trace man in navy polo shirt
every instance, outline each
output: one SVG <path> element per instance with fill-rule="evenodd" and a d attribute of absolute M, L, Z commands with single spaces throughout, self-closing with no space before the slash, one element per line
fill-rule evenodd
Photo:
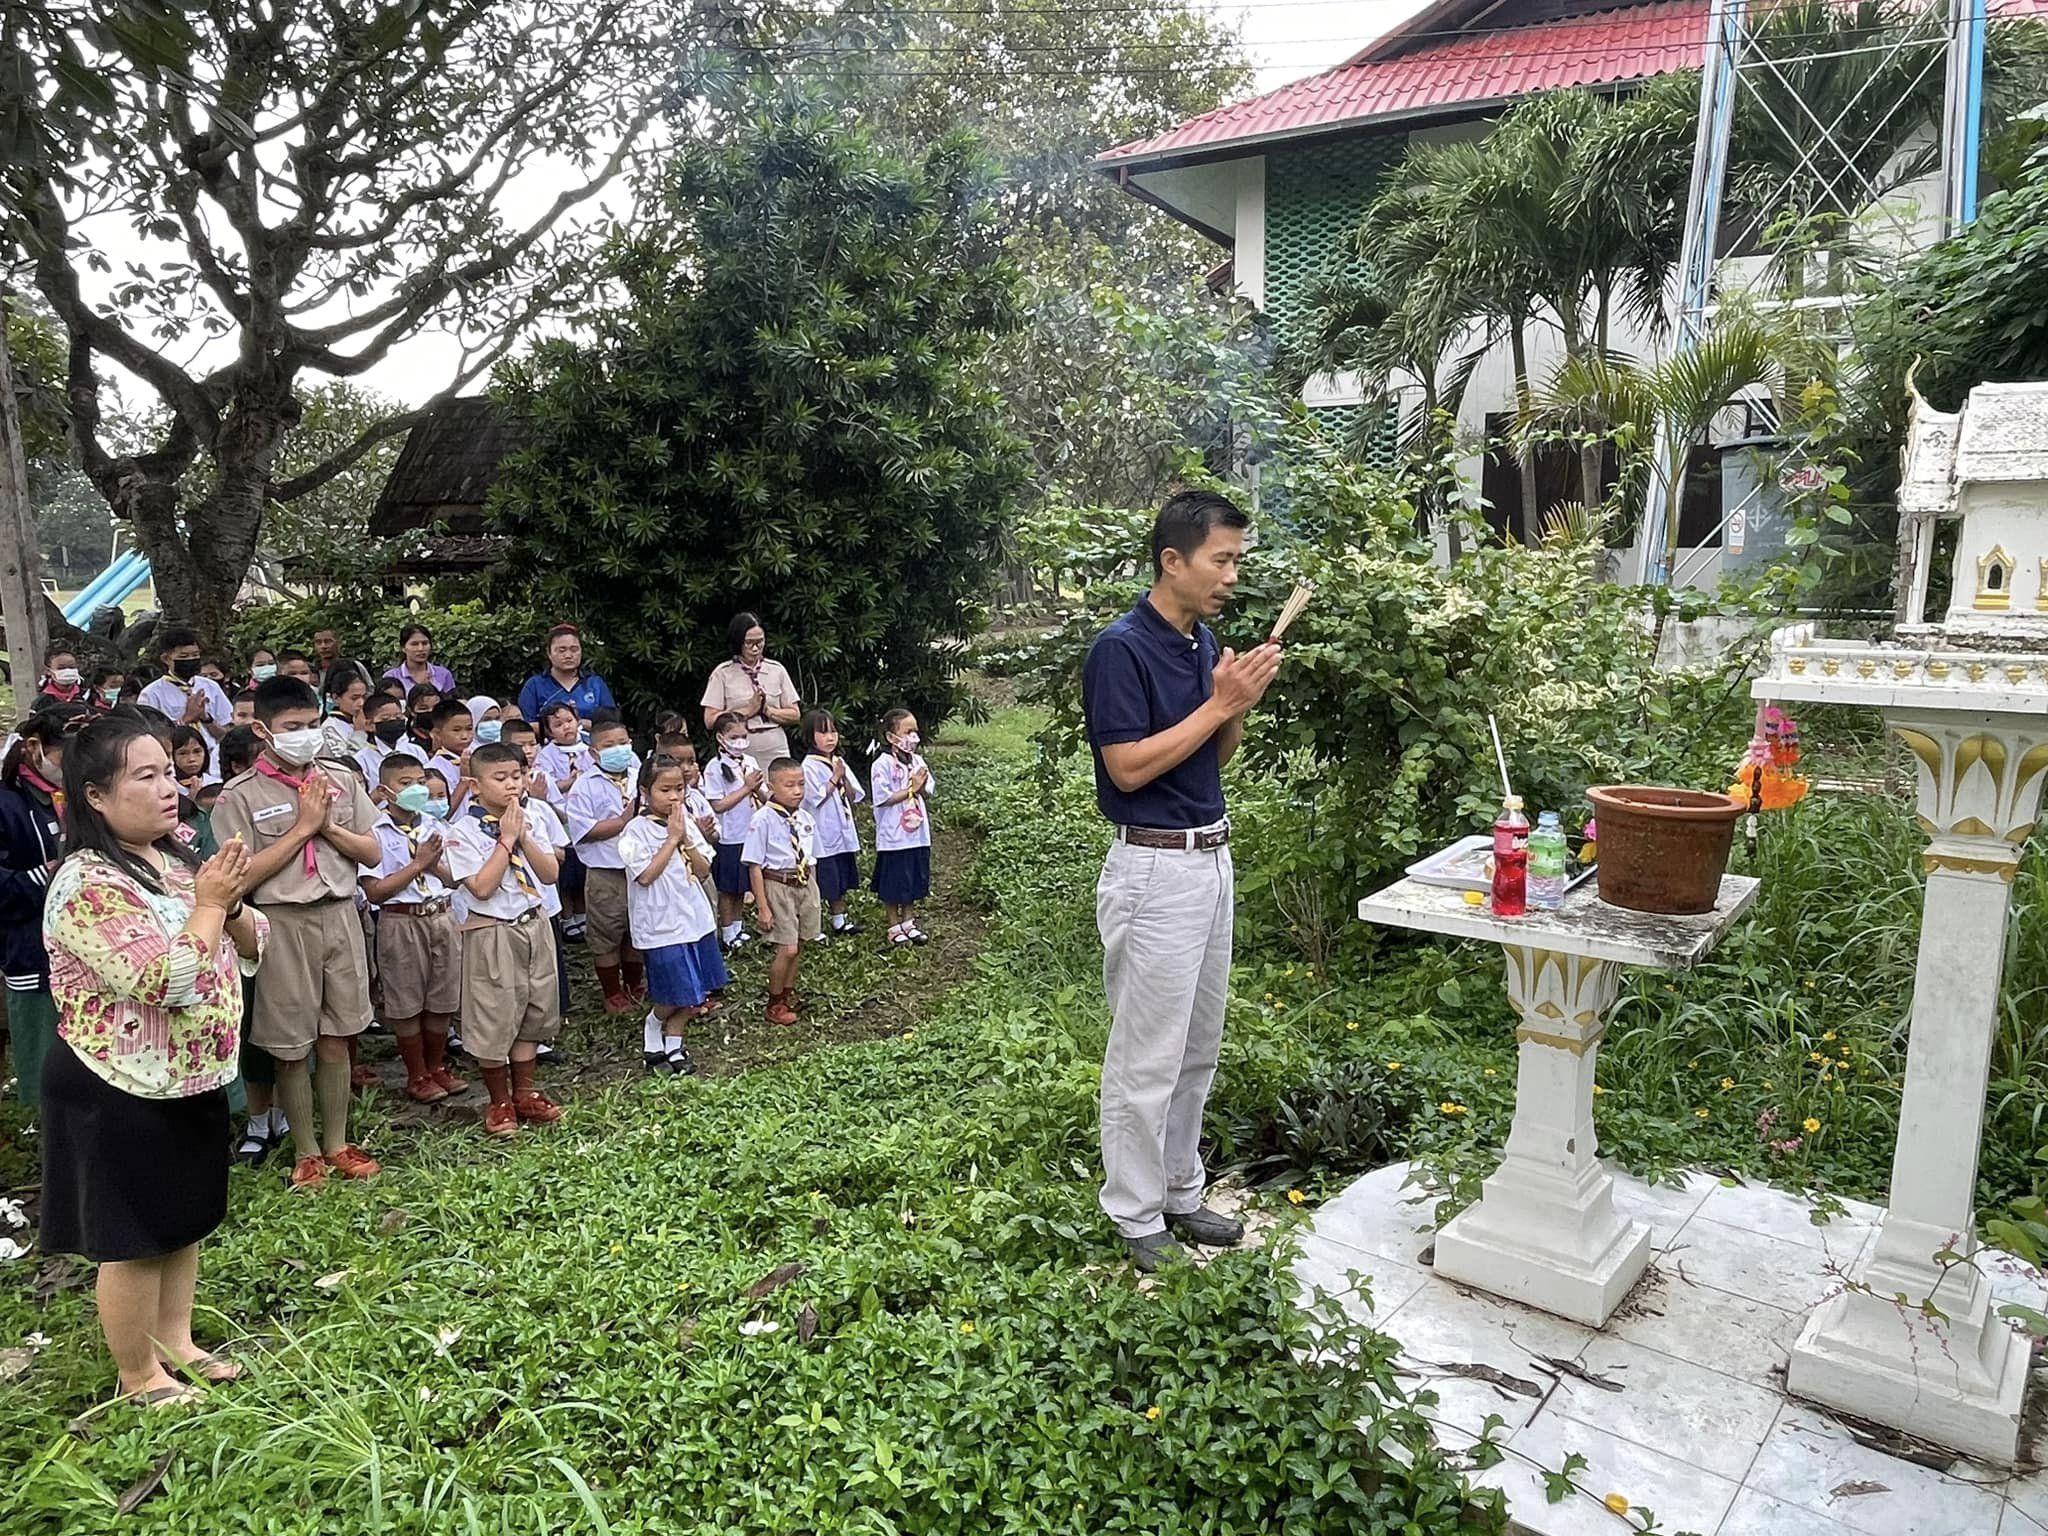
<path fill-rule="evenodd" d="M 1238 579 L 1249 518 L 1213 491 L 1185 491 L 1168 499 L 1155 521 L 1151 544 L 1156 580 L 1145 598 L 1097 636 L 1083 670 L 1083 694 L 1100 810 L 1117 829 L 1098 883 L 1097 919 L 1105 950 L 1105 986 L 1113 1018 L 1101 1085 L 1101 1133 L 1105 1178 L 1099 1200 L 1144 1272 L 1186 1255 L 1175 1237 L 1212 1247 L 1240 1242 L 1243 1225 L 1200 1204 L 1207 1177 L 1198 1151 L 1204 1110 L 1218 1060 L 1231 960 L 1234 882 L 1220 772 L 1242 741 L 1244 714 L 1258 703 L 1277 672 L 1281 649 L 1271 642 L 1241 656 L 1221 650 L 1203 620 L 1220 614 Z"/>

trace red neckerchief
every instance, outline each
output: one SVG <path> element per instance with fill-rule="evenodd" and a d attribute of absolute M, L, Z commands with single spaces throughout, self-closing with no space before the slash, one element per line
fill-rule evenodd
<path fill-rule="evenodd" d="M 49 799 L 56 814 L 61 822 L 64 810 L 64 796 L 61 788 L 44 778 L 35 768 L 23 763 L 19 770 L 20 777 L 42 793 Z"/>
<path fill-rule="evenodd" d="M 47 681 L 39 690 L 40 696 L 67 703 L 76 701 L 84 688 L 83 684 L 75 684 L 66 689 Z"/>
<path fill-rule="evenodd" d="M 295 778 L 262 756 L 254 764 L 254 771 L 299 792 L 318 770 L 309 765 L 305 773 Z M 307 876 L 318 877 L 318 864 L 315 843 L 317 839 L 309 838 L 303 846 L 303 870 Z M 322 780 L 328 787 L 330 799 L 335 798 L 335 787 L 321 775 Z"/>

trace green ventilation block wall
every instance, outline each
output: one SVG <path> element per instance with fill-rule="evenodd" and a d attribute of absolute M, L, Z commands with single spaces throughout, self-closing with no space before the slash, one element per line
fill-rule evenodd
<path fill-rule="evenodd" d="M 1266 311 L 1279 342 L 1293 341 L 1304 309 L 1304 295 L 1314 277 L 1337 256 L 1342 239 L 1358 221 L 1376 193 L 1380 177 L 1406 153 L 1406 133 L 1392 133 L 1269 151 L 1267 160 L 1265 245 Z M 1379 468 L 1393 468 L 1396 435 L 1390 419 L 1367 460 Z M 1317 415 L 1335 431 L 1347 430 L 1363 407 L 1318 408 Z"/>

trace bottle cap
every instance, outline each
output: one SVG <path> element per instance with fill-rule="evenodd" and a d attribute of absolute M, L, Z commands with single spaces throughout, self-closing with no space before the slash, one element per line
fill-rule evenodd
<path fill-rule="evenodd" d="M 1504 797 L 1503 804 L 1503 809 L 1510 810 L 1519 810 L 1523 808 L 1524 802 L 1521 796 L 1513 794 L 1509 794 Z"/>

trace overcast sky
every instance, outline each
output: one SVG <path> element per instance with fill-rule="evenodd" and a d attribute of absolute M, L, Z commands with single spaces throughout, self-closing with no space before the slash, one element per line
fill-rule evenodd
<path fill-rule="evenodd" d="M 1419 10 L 1428 0 L 1225 0 L 1195 0 L 1239 25 L 1256 72 L 1255 90 L 1261 93 L 1339 65 L 1375 36 Z M 454 374 L 461 351 L 452 338 L 430 332 L 401 344 L 362 377 L 361 384 L 412 405 L 443 390 Z M 130 231 L 118 223 L 102 222 L 92 231 L 119 271 L 126 259 L 150 254 Z M 543 207 L 558 188 L 538 184 L 547 178 L 529 176 L 517 189 L 519 201 Z M 185 364 L 197 363 L 222 343 L 192 339 L 171 348 Z M 130 402 L 146 399 L 148 394 L 110 367 L 111 381 Z M 111 278 L 87 285 L 105 288 Z M 485 386 L 481 381 L 468 387 L 472 392 Z"/>

